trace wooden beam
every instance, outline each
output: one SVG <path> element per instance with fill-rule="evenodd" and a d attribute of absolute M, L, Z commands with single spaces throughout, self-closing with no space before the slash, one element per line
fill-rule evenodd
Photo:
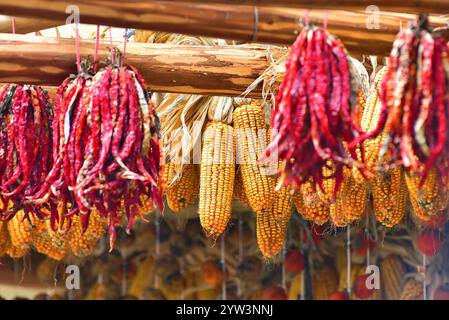
<path fill-rule="evenodd" d="M 64 24 L 68 16 L 65 11 L 68 5 L 77 5 L 80 11 L 80 21 L 84 23 L 104 25 L 207 36 L 249 42 L 258 42 L 291 45 L 301 27 L 298 22 L 305 15 L 305 10 L 270 7 L 255 8 L 248 6 L 197 4 L 193 3 L 163 2 L 143 0 L 138 1 L 70 0 L 24 0 L 13 2 L 6 0 L 0 0 L 0 12 L 18 16 L 57 20 L 59 24 Z M 379 16 L 378 25 L 368 25 L 371 16 L 364 12 L 336 11 L 328 11 L 329 20 L 328 27 L 330 32 L 340 37 L 350 52 L 378 55 L 387 55 L 401 24 L 405 26 L 415 15 L 380 12 Z M 314 10 L 309 13 L 311 23 L 323 25 L 324 10 Z M 430 24 L 434 27 L 447 27 L 447 19 L 433 17 Z"/>
<path fill-rule="evenodd" d="M 28 33 L 42 30 L 54 27 L 58 25 L 57 21 L 52 20 L 48 20 L 35 18 L 30 18 L 19 17 L 15 18 L 16 22 L 16 33 L 20 34 L 24 34 Z M 12 17 L 8 16 L 4 16 L 0 15 L 0 33 L 12 33 Z"/>
<path fill-rule="evenodd" d="M 323 9 L 345 9 L 343 10 L 354 9 L 363 10 L 369 6 L 373 5 L 378 6 L 381 10 L 416 13 L 417 12 L 426 12 L 449 13 L 449 1 L 445 0 L 416 0 L 412 1 L 396 0 L 312 0 L 314 1 L 308 0 L 207 0 L 208 3 L 221 4 L 259 6 L 296 8 Z M 170 2 L 202 3 L 206 2 L 203 0 L 164 0 Z"/>
<path fill-rule="evenodd" d="M 128 43 L 126 50 L 126 62 L 136 67 L 146 80 L 150 91 L 232 96 L 241 94 L 268 66 L 264 48 L 256 48 L 245 46 L 219 46 L 215 47 L 164 45 L 160 44 L 144 44 Z M 28 35 L 20 35 L 0 34 L 0 82 L 7 83 L 25 83 L 52 86 L 58 86 L 66 76 L 72 73 L 76 73 L 75 62 L 75 43 L 73 39 L 48 38 Z M 94 53 L 94 41 L 82 40 L 81 45 L 81 55 L 85 57 Z M 101 61 L 106 58 L 110 43 L 106 41 L 100 43 L 99 54 Z M 113 43 L 121 49 L 124 43 Z"/>

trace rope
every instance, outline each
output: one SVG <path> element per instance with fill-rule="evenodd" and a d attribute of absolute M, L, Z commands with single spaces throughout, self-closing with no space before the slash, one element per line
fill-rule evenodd
<path fill-rule="evenodd" d="M 115 60 L 115 54 L 113 53 L 113 49 L 112 32 L 112 27 L 109 27 L 109 33 L 110 43 L 111 57 L 111 61 L 114 66 Z"/>
<path fill-rule="evenodd" d="M 81 66 L 80 49 L 80 42 L 79 27 L 79 23 L 77 22 L 75 23 L 76 39 L 76 60 L 77 70 L 79 74 L 81 71 Z"/>
<path fill-rule="evenodd" d="M 99 46 L 100 30 L 100 26 L 98 25 L 97 24 L 96 35 L 95 49 L 94 54 L 94 71 L 97 72 L 98 68 L 98 52 Z"/>
<path fill-rule="evenodd" d="M 351 293 L 351 234 L 350 227 L 348 224 L 347 231 L 347 240 L 346 244 L 347 256 L 347 290 L 349 297 Z"/>
<path fill-rule="evenodd" d="M 225 235 L 223 234 L 221 238 L 221 264 L 223 276 L 222 289 L 222 300 L 227 300 L 227 296 L 226 279 L 226 269 L 225 250 Z"/>
<path fill-rule="evenodd" d="M 328 24 L 328 10 L 325 10 L 324 12 L 323 23 L 323 27 L 326 31 Z"/>
<path fill-rule="evenodd" d="M 427 295 L 426 278 L 426 259 L 426 255 L 423 254 L 423 271 L 422 269 L 423 277 L 423 300 L 427 300 Z"/>
<path fill-rule="evenodd" d="M 304 20 L 304 24 L 305 26 L 309 26 L 309 12 L 310 12 L 309 10 L 305 10 L 303 20 Z"/>
<path fill-rule="evenodd" d="M 257 35 L 258 31 L 259 17 L 258 9 L 255 5 L 253 10 L 254 20 L 254 25 L 253 29 L 252 42 L 257 42 Z"/>
<path fill-rule="evenodd" d="M 11 21 L 12 27 L 12 34 L 16 34 L 16 22 L 15 17 L 12 17 Z"/>
<path fill-rule="evenodd" d="M 126 53 L 126 51 L 127 39 L 128 41 L 127 36 L 128 30 L 129 29 L 125 28 L 124 41 L 124 47 L 123 52 L 122 61 L 124 64 Z"/>

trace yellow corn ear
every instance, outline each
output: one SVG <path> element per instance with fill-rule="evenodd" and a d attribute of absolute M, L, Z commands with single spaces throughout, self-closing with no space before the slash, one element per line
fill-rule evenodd
<path fill-rule="evenodd" d="M 366 208 L 368 191 L 366 182 L 357 183 L 349 171 L 345 171 L 343 180 L 339 191 L 334 202 L 330 206 L 330 216 L 333 223 L 338 227 L 342 227 L 362 218 L 366 213 Z"/>
<path fill-rule="evenodd" d="M 53 236 L 49 231 L 48 226 L 46 221 L 42 221 L 37 219 L 33 219 L 34 227 L 32 231 L 31 239 L 34 249 L 38 252 L 44 254 L 53 259 L 58 261 L 62 260 L 66 256 L 67 248 L 64 241 L 60 241 L 58 237 Z"/>
<path fill-rule="evenodd" d="M 234 129 L 229 125 L 219 122 L 214 122 L 207 125 L 204 135 L 202 154 L 202 159 L 200 177 L 199 214 L 201 224 L 207 235 L 216 237 L 224 232 L 231 217 L 232 211 L 232 199 L 235 175 L 235 142 Z"/>
<path fill-rule="evenodd" d="M 449 193 L 443 181 L 440 181 L 435 169 L 431 169 L 426 179 L 421 187 L 419 187 L 421 177 L 419 171 L 412 171 L 406 168 L 405 173 L 405 180 L 410 196 L 410 198 L 430 216 L 436 214 L 445 209 L 448 205 Z"/>
<path fill-rule="evenodd" d="M 268 142 L 269 136 L 265 123 L 263 107 L 259 104 L 255 103 L 251 103 L 236 108 L 233 114 L 233 122 L 236 133 L 236 144 L 239 157 L 237 158 L 240 164 L 243 184 L 250 207 L 257 213 L 261 213 L 264 209 L 269 208 L 274 200 L 273 196 L 276 182 L 276 178 L 268 175 L 267 168 L 262 164 L 257 163 L 261 155 L 263 155 Z"/>
<path fill-rule="evenodd" d="M 29 250 L 29 247 L 23 247 L 25 246 L 19 247 L 14 246 L 10 241 L 8 248 L 7 246 L 6 254 L 10 257 L 13 258 L 21 258 L 27 254 Z"/>
<path fill-rule="evenodd" d="M 172 162 L 168 162 L 164 164 L 163 168 L 162 183 L 162 187 L 164 194 L 165 194 L 170 187 L 173 182 L 174 182 L 175 178 L 175 164 Z"/>
<path fill-rule="evenodd" d="M 83 233 L 82 229 L 81 220 L 77 215 L 73 217 L 72 225 L 65 237 L 69 245 L 71 250 L 74 255 L 80 257 L 84 257 L 92 254 L 96 248 L 97 242 L 104 234 L 107 223 L 105 218 L 101 217 L 99 213 L 95 211 L 92 211 L 90 216 L 89 223 L 87 230 Z"/>
<path fill-rule="evenodd" d="M 407 202 L 408 194 L 404 179 L 404 174 L 401 168 L 393 168 L 384 173 L 378 173 L 377 175 L 370 183 L 373 200 L 373 207 L 377 220 L 386 227 L 392 227 L 398 224 L 402 220 L 405 215 Z"/>
<path fill-rule="evenodd" d="M 332 161 L 327 161 L 326 166 L 323 166 L 322 171 L 324 177 L 325 177 L 322 182 L 322 190 L 321 187 L 317 185 L 316 190 L 317 188 L 317 193 L 321 200 L 325 202 L 332 203 L 335 201 L 334 190 L 335 192 L 336 182 L 334 177 L 331 177 L 334 175 L 335 171 L 334 165 Z"/>
<path fill-rule="evenodd" d="M 243 184 L 241 170 L 238 169 L 236 173 L 234 186 L 233 193 L 233 198 L 238 201 L 242 204 L 246 206 L 249 206 L 249 202 L 244 189 Z"/>
<path fill-rule="evenodd" d="M 389 255 L 380 262 L 380 272 L 384 297 L 384 298 L 388 300 L 398 300 L 401 295 L 401 290 L 403 279 L 406 273 L 406 269 L 400 257 L 396 255 Z"/>
<path fill-rule="evenodd" d="M 295 192 L 293 196 L 293 201 L 298 212 L 298 213 L 302 215 L 304 219 L 312 221 L 317 224 L 321 225 L 325 223 L 329 220 L 330 214 L 330 205 L 327 203 L 322 201 L 310 183 L 306 183 L 301 185 L 300 189 Z"/>
<path fill-rule="evenodd" d="M 139 208 L 139 214 L 142 216 L 153 212 L 157 209 L 153 206 L 153 200 L 149 197 L 146 195 L 142 195 L 140 198 L 141 205 Z"/>
<path fill-rule="evenodd" d="M 370 132 L 375 129 L 379 121 L 382 107 L 380 96 L 382 81 L 387 71 L 387 67 L 383 67 L 376 75 L 370 89 L 369 95 L 364 108 L 361 121 L 361 129 L 366 132 Z M 368 170 L 367 179 L 370 180 L 375 176 L 376 167 L 379 163 L 380 148 L 387 136 L 385 131 L 377 136 L 377 137 L 364 142 L 361 147 L 364 152 L 364 156 L 362 160 L 360 148 L 358 151 L 358 160 L 363 163 Z M 358 168 L 355 165 L 352 169 L 352 173 L 354 178 L 357 183 L 361 183 L 365 179 Z"/>
<path fill-rule="evenodd" d="M 29 249 L 31 240 L 31 233 L 33 227 L 30 220 L 25 217 L 25 213 L 22 211 L 18 211 L 12 219 L 7 222 L 8 231 L 10 236 L 11 245 L 19 249 Z"/>
<path fill-rule="evenodd" d="M 4 255 L 5 254 L 8 247 L 9 241 L 10 243 L 9 237 L 9 233 L 7 227 L 7 222 L 1 221 L 0 222 L 0 257 Z"/>
<path fill-rule="evenodd" d="M 398 299 L 403 300 L 423 300 L 423 283 L 415 279 L 411 278 L 405 282 L 401 292 L 400 298 Z"/>
<path fill-rule="evenodd" d="M 326 300 L 330 298 L 330 295 L 338 290 L 338 275 L 336 270 L 333 266 L 327 265 L 312 272 L 312 284 L 313 300 Z"/>
<path fill-rule="evenodd" d="M 199 186 L 199 175 L 197 165 L 191 164 L 187 164 L 183 166 L 182 173 L 181 177 L 172 184 L 166 191 L 166 195 L 167 203 L 170 209 L 175 212 L 179 212 L 195 202 L 196 198 L 198 194 Z"/>
<path fill-rule="evenodd" d="M 275 193 L 275 198 L 270 209 L 264 211 L 257 215 L 256 220 L 256 229 L 258 246 L 265 258 L 274 258 L 282 250 L 285 241 L 286 231 L 292 212 L 291 195 L 287 186 L 283 186 L 279 191 Z"/>

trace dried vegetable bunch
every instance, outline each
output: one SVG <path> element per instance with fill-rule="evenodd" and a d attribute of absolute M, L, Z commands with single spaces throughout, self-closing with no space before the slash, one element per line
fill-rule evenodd
<path fill-rule="evenodd" d="M 325 30 L 311 26 L 304 28 L 293 45 L 287 62 L 285 77 L 278 94 L 275 108 L 272 114 L 271 125 L 272 133 L 271 142 L 267 150 L 267 155 L 276 151 L 281 162 L 281 183 L 290 184 L 297 190 L 302 184 L 310 182 L 315 191 L 317 185 L 323 190 L 323 181 L 330 178 L 335 178 L 334 195 L 338 190 L 343 178 L 343 167 L 352 163 L 356 160 L 356 148 L 359 143 L 372 135 L 363 133 L 356 120 L 361 116 L 356 104 L 358 88 L 351 86 L 350 64 L 347 53 L 341 42 Z M 323 168 L 328 168 L 332 171 L 331 175 L 326 175 Z"/>
<path fill-rule="evenodd" d="M 42 206 L 37 206 L 22 202 L 24 198 L 31 196 L 38 190 L 50 169 L 52 164 L 52 144 L 50 128 L 53 118 L 53 112 L 48 94 L 45 90 L 37 86 L 6 84 L 0 90 L 0 115 L 1 119 L 0 132 L 0 194 L 3 205 L 2 214 L 3 218 L 12 219 L 19 210 L 23 210 L 26 219 L 31 214 L 41 218 L 45 218 L 54 207 L 47 203 Z"/>
<path fill-rule="evenodd" d="M 387 154 L 390 158 L 390 163 L 399 164 L 410 170 L 419 170 L 420 186 L 424 183 L 427 176 L 431 175 L 433 169 L 443 182 L 448 175 L 449 147 L 449 133 L 447 123 L 449 109 L 447 96 L 449 72 L 448 47 L 446 41 L 438 34 L 431 33 L 428 28 L 428 21 L 426 16 L 420 16 L 418 20 L 411 23 L 409 27 L 400 32 L 395 40 L 389 60 L 389 66 L 382 84 L 381 98 L 382 102 L 382 108 L 378 125 L 376 131 L 385 133 L 386 137 L 379 154 L 380 159 Z"/>
<path fill-rule="evenodd" d="M 58 89 L 55 101 L 53 128 L 53 166 L 41 188 L 34 195 L 27 197 L 28 202 L 40 204 L 52 199 L 62 202 L 68 209 L 63 218 L 58 214 L 52 214 L 52 226 L 66 219 L 66 229 L 70 229 L 74 216 L 79 216 L 84 231 L 88 228 L 90 214 L 97 213 L 108 221 L 111 247 L 115 240 L 115 225 L 121 225 L 124 217 L 128 220 L 127 231 L 129 231 L 142 204 L 148 202 L 154 207 L 162 208 L 162 197 L 158 182 L 161 166 L 161 153 L 159 143 L 159 123 L 152 104 L 146 91 L 144 80 L 135 68 L 121 65 L 120 53 L 114 51 L 116 64 L 111 63 L 94 75 L 87 63 L 80 74 L 67 78 Z"/>

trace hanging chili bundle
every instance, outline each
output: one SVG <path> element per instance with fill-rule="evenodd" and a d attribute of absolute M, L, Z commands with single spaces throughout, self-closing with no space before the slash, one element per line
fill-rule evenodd
<path fill-rule="evenodd" d="M 352 163 L 356 157 L 355 150 L 359 142 L 366 138 L 354 119 L 358 119 L 357 96 L 358 87 L 351 85 L 350 62 L 346 51 L 340 41 L 325 30 L 316 27 L 310 26 L 304 28 L 293 45 L 287 62 L 285 77 L 277 96 L 275 109 L 272 114 L 271 124 L 273 132 L 271 142 L 267 149 L 267 156 L 276 152 L 282 162 L 281 171 L 281 183 L 290 184 L 295 188 L 310 181 L 315 189 L 317 185 L 322 189 L 323 180 L 331 178 L 335 179 L 334 195 L 341 184 L 343 167 Z M 331 176 L 326 176 L 323 169 L 329 162 L 334 163 Z M 344 147 L 350 145 L 347 151 Z"/>
<path fill-rule="evenodd" d="M 0 191 L 3 204 L 2 215 L 7 219 L 12 219 L 19 210 L 23 210 L 24 214 L 23 219 L 29 218 L 29 213 L 39 218 L 43 218 L 48 215 L 51 210 L 51 204 L 47 203 L 39 206 L 23 202 L 24 198 L 34 194 L 40 187 L 51 167 L 52 161 L 51 155 L 52 149 L 52 143 L 49 129 L 53 119 L 53 113 L 48 93 L 39 86 L 7 84 L 0 89 Z"/>
<path fill-rule="evenodd" d="M 89 152 L 80 165 L 80 171 L 76 177 L 75 198 L 82 211 L 94 208 L 108 220 L 112 245 L 115 238 L 115 225 L 119 223 L 121 218 L 120 212 L 123 210 L 128 221 L 127 232 L 131 228 L 142 202 L 151 199 L 153 206 L 162 209 L 162 194 L 158 184 L 161 166 L 160 162 L 161 156 L 159 141 L 159 122 L 152 103 L 146 90 L 144 80 L 135 68 L 126 66 L 120 66 L 111 64 L 94 76 L 93 81 L 91 111 L 91 130 L 87 140 L 90 145 Z"/>
<path fill-rule="evenodd" d="M 388 136 L 380 147 L 380 158 L 387 153 L 393 163 L 401 165 L 411 170 L 419 170 L 421 179 L 420 184 L 423 184 L 431 169 L 435 169 L 439 177 L 444 177 L 448 175 L 447 165 L 449 154 L 449 132 L 447 124 L 449 111 L 448 104 L 448 89 L 449 71 L 448 48 L 446 41 L 438 34 L 432 33 L 428 28 L 428 20 L 426 16 L 421 16 L 415 21 L 411 22 L 409 27 L 399 32 L 393 46 L 389 60 L 389 67 L 382 84 L 381 98 L 383 105 L 382 112 L 377 129 L 384 132 Z"/>
<path fill-rule="evenodd" d="M 128 221 L 127 232 L 131 228 L 137 214 L 141 213 L 140 206 L 149 202 L 155 207 L 162 208 L 162 197 L 158 185 L 158 181 L 161 168 L 161 153 L 159 145 L 159 122 L 141 76 L 135 68 L 110 63 L 96 74 L 92 74 L 90 66 L 86 63 L 81 73 L 66 79 L 58 89 L 55 104 L 55 119 L 53 123 L 53 157 L 54 165 L 41 189 L 28 199 L 35 203 L 45 202 L 52 196 L 65 203 L 68 209 L 64 217 L 68 230 L 74 216 L 79 216 L 84 231 L 88 229 L 90 215 L 98 213 L 108 221 L 111 249 L 116 238 L 115 227 L 122 224 L 125 215 Z M 61 218 L 57 212 L 53 220 L 57 222 Z M 117 50 L 115 61 L 121 61 Z"/>
<path fill-rule="evenodd" d="M 39 188 L 33 194 L 26 197 L 27 202 L 37 205 L 48 203 L 66 203 L 70 210 L 65 217 L 61 217 L 57 209 L 52 211 L 51 218 L 51 226 L 55 229 L 61 219 L 63 220 L 67 219 L 67 230 L 71 225 L 71 220 L 74 215 L 80 214 L 79 206 L 75 200 L 73 193 L 70 189 L 75 187 L 76 177 L 80 169 L 79 163 L 88 152 L 89 148 L 87 141 L 87 130 L 82 130 L 81 122 L 87 129 L 87 112 L 91 103 L 92 81 L 92 70 L 88 61 L 84 61 L 83 67 L 78 75 L 72 75 L 65 79 L 56 92 L 54 107 L 54 116 L 52 124 L 52 157 L 53 165 Z M 88 212 L 83 215 L 88 218 Z M 78 160 L 77 164 L 74 163 Z"/>

